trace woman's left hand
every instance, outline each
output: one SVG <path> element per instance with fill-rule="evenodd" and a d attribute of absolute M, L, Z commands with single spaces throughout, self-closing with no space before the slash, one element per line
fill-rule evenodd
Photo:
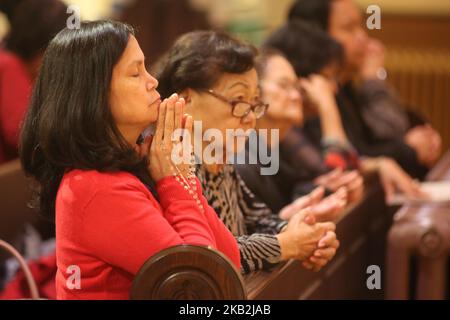
<path fill-rule="evenodd" d="M 159 107 L 158 119 L 156 125 L 155 135 L 151 138 L 147 138 L 142 145 L 137 148 L 137 150 L 141 156 L 147 156 L 149 161 L 149 173 L 155 182 L 163 178 L 175 174 L 181 174 L 186 178 L 189 174 L 190 169 L 191 145 L 191 141 L 188 136 L 184 136 L 181 140 L 181 130 L 183 129 L 189 133 L 192 131 L 193 121 L 192 117 L 188 115 L 183 115 L 184 103 L 184 99 L 179 99 L 178 95 L 174 94 L 169 98 L 164 100 Z"/>
<path fill-rule="evenodd" d="M 364 189 L 364 181 L 360 173 L 356 170 L 344 172 L 339 168 L 336 169 L 315 179 L 315 183 L 323 186 L 332 191 L 336 191 L 340 188 L 345 187 L 347 191 L 348 195 L 348 202 L 355 202 L 361 199 L 363 195 Z"/>
<path fill-rule="evenodd" d="M 288 220 L 294 215 L 299 213 L 300 211 L 321 201 L 324 195 L 325 190 L 321 187 L 318 187 L 311 192 L 307 195 L 299 198 L 294 201 L 290 204 L 281 209 L 279 213 L 279 217 L 284 220 Z"/>
<path fill-rule="evenodd" d="M 302 266 L 307 269 L 316 272 L 320 271 L 326 264 L 333 259 L 340 245 L 339 241 L 337 239 L 335 231 L 328 231 L 324 237 L 320 240 L 318 244 L 318 248 L 314 251 L 313 255 L 306 260 L 302 262 Z"/>

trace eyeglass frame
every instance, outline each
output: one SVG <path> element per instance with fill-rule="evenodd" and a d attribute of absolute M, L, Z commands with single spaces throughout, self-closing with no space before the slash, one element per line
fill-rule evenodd
<path fill-rule="evenodd" d="M 205 89 L 201 90 L 198 90 L 205 93 L 207 93 L 220 100 L 228 104 L 232 107 L 232 115 L 235 117 L 239 118 L 243 118 L 247 116 L 251 111 L 255 113 L 256 119 L 259 119 L 263 117 L 267 111 L 268 107 L 269 109 L 269 104 L 265 103 L 262 101 L 260 101 L 255 104 L 253 104 L 247 101 L 239 100 L 231 100 L 224 96 L 218 93 L 211 89 Z M 238 103 L 244 103 L 248 105 L 250 106 L 243 116 L 236 116 L 234 113 L 235 108 Z M 256 116 L 255 109 L 260 106 L 264 106 L 264 110 L 262 113 L 258 118 L 257 114 Z"/>

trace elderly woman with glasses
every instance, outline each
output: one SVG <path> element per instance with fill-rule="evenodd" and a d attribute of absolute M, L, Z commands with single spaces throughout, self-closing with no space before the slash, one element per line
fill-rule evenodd
<path fill-rule="evenodd" d="M 247 188 L 230 161 L 246 144 L 236 145 L 228 140 L 208 135 L 211 130 L 228 138 L 229 130 L 242 133 L 240 137 L 245 139 L 247 130 L 255 128 L 256 120 L 264 115 L 268 105 L 261 101 L 255 64 L 256 49 L 224 33 L 212 31 L 198 31 L 189 33 L 179 38 L 162 60 L 157 65 L 155 70 L 159 83 L 159 91 L 164 97 L 175 91 L 186 100 L 186 111 L 194 117 L 194 128 L 201 124 L 202 142 L 194 133 L 194 152 L 197 160 L 196 173 L 202 185 L 206 198 L 221 219 L 237 239 L 241 257 L 241 272 L 246 273 L 261 269 L 268 269 L 280 262 L 289 259 L 298 259 L 317 271 L 334 256 L 338 243 L 334 231 L 336 226 L 331 222 L 316 222 L 314 210 L 307 208 L 298 208 L 298 213 L 287 222 L 283 221 L 275 214 Z M 324 206 L 329 210 L 340 210 L 340 203 L 331 202 Z M 209 149 L 211 158 L 203 158 Z M 235 134 L 233 139 L 240 134 Z"/>

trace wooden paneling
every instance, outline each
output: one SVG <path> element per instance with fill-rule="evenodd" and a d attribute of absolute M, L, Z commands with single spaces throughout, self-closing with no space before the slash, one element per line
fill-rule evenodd
<path fill-rule="evenodd" d="M 138 40 L 144 53 L 148 59 L 149 65 L 154 62 L 166 51 L 170 48 L 176 38 L 182 34 L 191 31 L 199 29 L 209 29 L 210 27 L 205 14 L 192 9 L 187 0 L 137 0 L 134 4 L 127 8 L 120 19 L 136 28 Z"/>
<path fill-rule="evenodd" d="M 387 46 L 433 49 L 450 49 L 450 16 L 418 16 L 390 15 L 382 14 L 381 19 L 381 30 L 369 30 L 370 35 L 380 39 Z"/>
<path fill-rule="evenodd" d="M 400 97 L 406 106 L 425 116 L 439 131 L 443 138 L 444 150 L 450 149 L 450 21 L 450 17 L 442 16 L 418 16 L 382 15 L 382 29 L 370 31 L 370 35 L 381 40 L 387 48 L 387 60 L 386 64 L 389 76 L 388 80 L 398 92 Z"/>

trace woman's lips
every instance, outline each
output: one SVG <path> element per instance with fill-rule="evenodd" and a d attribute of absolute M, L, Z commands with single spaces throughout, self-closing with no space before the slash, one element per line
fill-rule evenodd
<path fill-rule="evenodd" d="M 160 104 L 161 102 L 161 98 L 159 97 L 151 103 L 150 106 L 153 106 L 155 104 Z"/>

